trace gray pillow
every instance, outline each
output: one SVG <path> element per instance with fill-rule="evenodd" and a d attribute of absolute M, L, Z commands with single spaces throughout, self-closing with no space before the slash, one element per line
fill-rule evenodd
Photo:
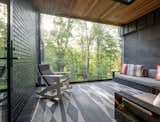
<path fill-rule="evenodd" d="M 133 64 L 128 64 L 128 70 L 127 75 L 131 76 L 135 76 L 135 65 Z"/>
<path fill-rule="evenodd" d="M 156 70 L 154 69 L 149 69 L 148 73 L 148 77 L 151 78 L 155 78 L 156 74 Z"/>

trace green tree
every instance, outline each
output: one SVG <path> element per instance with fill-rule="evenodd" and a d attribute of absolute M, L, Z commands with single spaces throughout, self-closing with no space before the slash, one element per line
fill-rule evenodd
<path fill-rule="evenodd" d="M 71 77 L 75 80 L 91 80 L 104 79 L 111 78 L 112 70 L 119 70 L 121 61 L 121 52 L 119 44 L 120 44 L 118 38 L 116 38 L 110 32 L 111 30 L 115 30 L 118 28 L 114 26 L 105 25 L 96 23 L 92 23 L 79 20 L 69 19 L 64 18 L 60 17 L 54 17 L 53 23 L 54 27 L 48 34 L 48 32 L 44 32 L 45 36 L 45 52 L 46 62 L 50 63 L 52 66 L 53 70 L 60 71 L 70 71 L 71 73 Z M 116 30 L 115 32 L 112 33 L 116 33 Z"/>
<path fill-rule="evenodd" d="M 0 57 L 6 57 L 7 55 L 6 49 L 7 43 L 7 22 L 6 24 L 7 18 L 7 6 L 3 4 L 0 5 L 0 11 L 1 9 L 0 14 Z M 0 81 L 0 89 L 6 89 L 7 87 L 7 82 L 3 80 L 4 81 Z M 6 63 L 6 60 L 0 60 L 0 65 L 4 66 L 8 65 Z M 3 77 L 6 77 L 7 73 L 4 73 Z"/>
<path fill-rule="evenodd" d="M 5 23 L 3 18 L 0 18 L 0 55 L 1 57 L 5 57 L 6 55 L 6 50 L 5 50 L 7 39 L 7 27 L 6 23 Z M 1 64 L 3 62 L 5 62 L 1 60 Z"/>

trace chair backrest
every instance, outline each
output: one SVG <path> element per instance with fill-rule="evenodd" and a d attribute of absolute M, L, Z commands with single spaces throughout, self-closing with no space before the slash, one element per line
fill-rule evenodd
<path fill-rule="evenodd" d="M 54 75 L 50 69 L 50 65 L 48 64 L 39 64 L 38 67 L 39 72 L 41 76 L 44 75 Z M 43 78 L 45 83 L 49 86 L 54 82 L 56 81 L 56 79 L 49 77 L 41 77 Z"/>
<path fill-rule="evenodd" d="M 50 69 L 50 65 L 48 64 L 39 64 L 39 70 L 42 75 L 53 75 L 52 71 Z"/>
<path fill-rule="evenodd" d="M 5 71 L 5 66 L 0 66 L 0 77 L 2 77 Z"/>

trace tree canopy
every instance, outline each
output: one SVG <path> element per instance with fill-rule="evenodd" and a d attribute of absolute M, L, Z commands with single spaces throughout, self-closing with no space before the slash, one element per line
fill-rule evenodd
<path fill-rule="evenodd" d="M 46 15 L 42 15 L 43 31 L 45 50 L 45 62 L 51 64 L 53 70 L 56 71 L 70 71 L 72 79 L 75 81 L 92 80 L 96 80 L 107 79 L 111 78 L 112 72 L 114 70 L 118 70 L 120 69 L 121 59 L 120 38 L 118 36 L 118 27 L 114 26 L 95 23 L 88 22 L 79 20 L 63 18 L 61 17 L 51 17 L 47 19 L 52 19 L 51 24 L 50 22 L 52 28 L 48 31 L 44 30 L 47 25 L 45 25 L 46 17 Z"/>
<path fill-rule="evenodd" d="M 4 4 L 0 3 L 0 57 L 6 57 L 7 55 L 6 47 L 7 45 L 7 6 Z M 0 79 L 0 90 L 2 89 L 6 89 L 7 87 L 7 82 L 3 80 L 2 82 Z M 5 60 L 0 60 L 0 66 L 6 66 L 7 64 L 6 65 L 7 61 Z M 3 77 L 6 77 L 6 73 L 5 73 Z"/>

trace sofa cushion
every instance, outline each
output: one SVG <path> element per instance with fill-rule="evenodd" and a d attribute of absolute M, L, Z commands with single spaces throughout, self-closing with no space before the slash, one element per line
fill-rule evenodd
<path fill-rule="evenodd" d="M 133 82 L 147 86 L 156 88 L 160 89 L 160 82 L 155 80 L 155 79 L 147 77 L 140 77 L 130 76 L 122 74 L 118 75 L 115 77 L 117 78 L 131 82 Z"/>
<path fill-rule="evenodd" d="M 160 80 L 160 65 L 157 66 L 157 67 L 155 79 L 158 80 Z"/>
<path fill-rule="evenodd" d="M 127 75 L 132 76 L 136 75 L 135 74 L 135 65 L 133 64 L 128 64 L 128 70 Z"/>
<path fill-rule="evenodd" d="M 151 78 L 155 78 L 156 74 L 156 69 L 149 69 L 148 72 L 148 77 Z"/>
<path fill-rule="evenodd" d="M 143 68 L 143 75 L 144 77 L 148 77 L 148 69 Z"/>
<path fill-rule="evenodd" d="M 128 66 L 128 64 L 123 64 L 121 70 L 121 74 L 127 74 Z"/>
<path fill-rule="evenodd" d="M 135 65 L 135 76 L 140 77 L 144 76 L 143 75 L 143 65 Z"/>

